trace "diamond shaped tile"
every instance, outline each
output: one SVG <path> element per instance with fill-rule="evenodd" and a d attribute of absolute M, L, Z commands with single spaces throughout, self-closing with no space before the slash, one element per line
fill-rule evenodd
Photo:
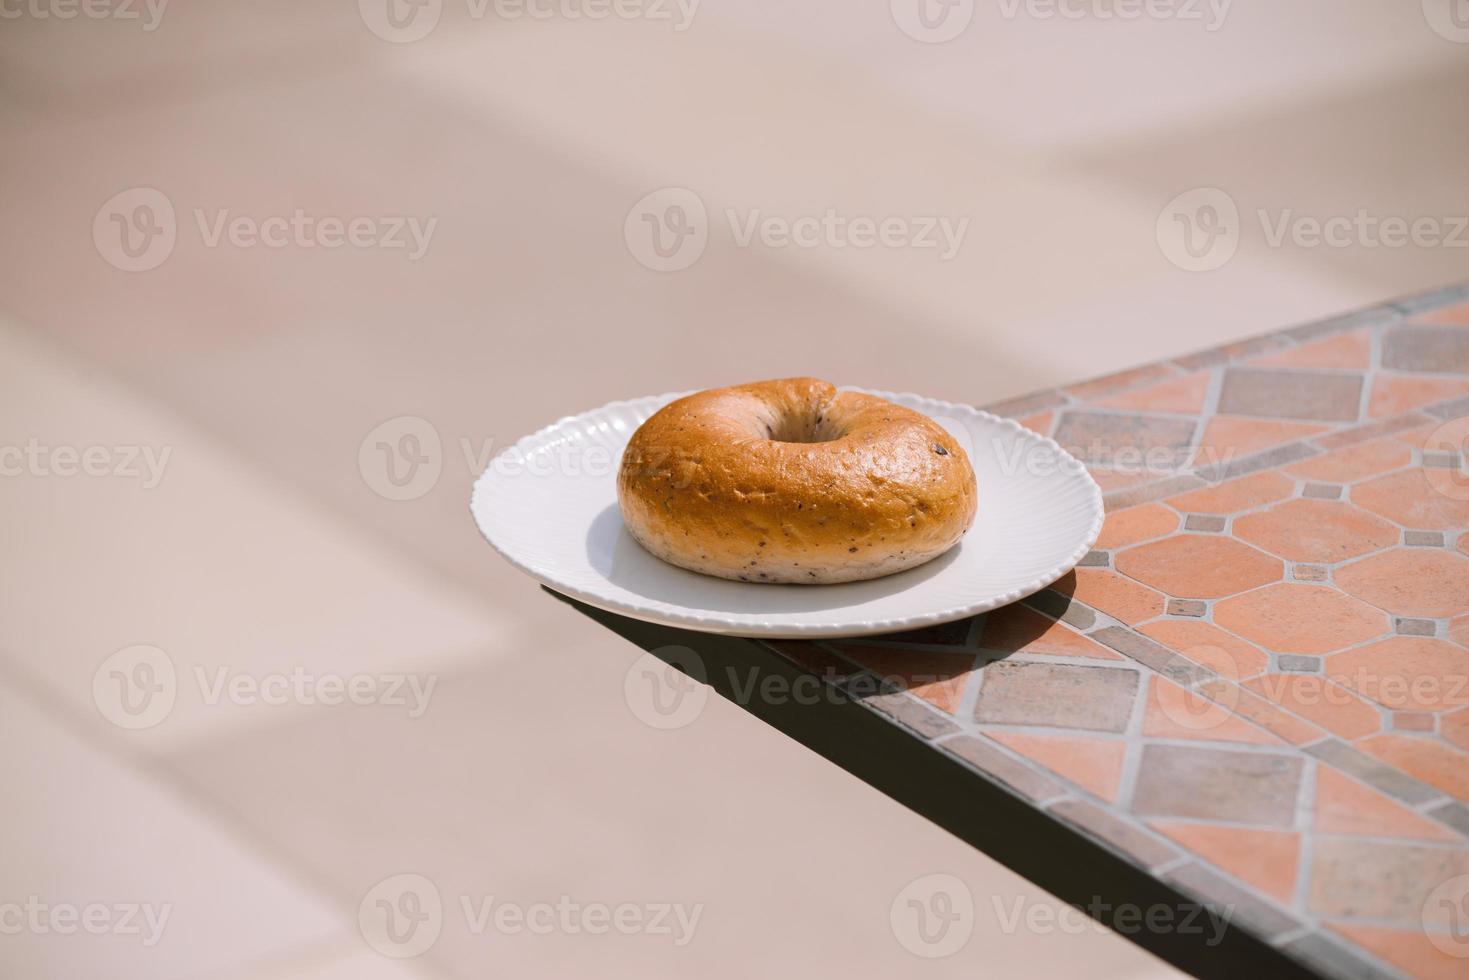
<path fill-rule="evenodd" d="M 1210 379 L 1210 372 L 1198 371 L 1185 376 L 1113 397 L 1099 403 L 1100 407 L 1158 412 L 1193 414 L 1199 412 L 1203 407 Z"/>
<path fill-rule="evenodd" d="M 1121 732 L 1125 729 L 1133 710 L 1139 678 L 1137 671 L 1122 668 L 1069 666 L 1064 664 L 997 662 L 985 668 L 976 713 L 977 722 L 992 724 L 1013 724 Z"/>
<path fill-rule="evenodd" d="M 1433 944 L 1421 927 L 1396 928 L 1348 923 L 1332 923 L 1330 928 L 1354 943 L 1401 970 L 1405 975 L 1422 980 L 1464 980 L 1464 958 L 1453 955 Z"/>
<path fill-rule="evenodd" d="M 1384 836 L 1447 841 L 1457 841 L 1457 837 L 1446 829 L 1377 791 L 1328 766 L 1322 765 L 1317 768 L 1315 807 L 1315 828 L 1318 833 L 1380 837 Z"/>
<path fill-rule="evenodd" d="M 1260 370 L 1251 368 L 1232 368 L 1226 372 L 1220 395 L 1219 413 L 1286 419 L 1304 419 L 1334 421 L 1352 421 L 1357 419 L 1363 380 L 1358 374 Z"/>
<path fill-rule="evenodd" d="M 1446 739 L 1463 749 L 1469 750 L 1469 708 L 1464 708 L 1443 716 L 1440 723 L 1440 733 Z"/>
<path fill-rule="evenodd" d="M 1149 744 L 1144 749 L 1133 799 L 1134 812 L 1147 816 L 1199 818 L 1260 826 L 1289 827 L 1293 824 L 1302 763 L 1299 757 L 1263 752 L 1248 752 L 1202 747 Z"/>
<path fill-rule="evenodd" d="M 1178 739 L 1272 745 L 1280 746 L 1283 742 L 1278 736 L 1235 715 L 1227 705 L 1208 700 L 1200 694 L 1183 688 L 1161 677 L 1154 677 L 1151 682 L 1142 733 L 1148 738 Z"/>
<path fill-rule="evenodd" d="M 1382 734 L 1364 740 L 1357 745 L 1362 751 L 1462 800 L 1469 799 L 1469 754 L 1442 743 L 1412 736 Z"/>
<path fill-rule="evenodd" d="M 1424 406 L 1469 394 L 1469 380 L 1428 378 L 1421 375 L 1378 373 L 1374 378 L 1368 405 L 1368 416 L 1373 419 L 1394 416 Z"/>
<path fill-rule="evenodd" d="M 1300 835 L 1290 831 L 1251 829 L 1159 820 L 1152 820 L 1151 826 L 1235 877 L 1255 887 L 1283 904 L 1290 905 L 1295 883 L 1300 851 Z"/>
<path fill-rule="evenodd" d="M 1394 921 L 1420 926 L 1423 903 L 1434 886 L 1455 874 L 1469 873 L 1469 852 L 1407 843 L 1381 843 L 1349 838 L 1323 838 L 1316 841 L 1308 902 L 1309 911 L 1326 916 Z"/>
<path fill-rule="evenodd" d="M 985 731 L 988 736 L 1109 802 L 1115 800 L 1121 778 L 1127 743 L 1118 739 L 1102 739 L 1084 736 L 1070 737 L 999 731 Z"/>
<path fill-rule="evenodd" d="M 1251 366 L 1262 367 L 1287 367 L 1365 369 L 1371 365 L 1371 330 L 1364 328 L 1304 344 L 1284 351 L 1263 356 L 1250 361 Z"/>

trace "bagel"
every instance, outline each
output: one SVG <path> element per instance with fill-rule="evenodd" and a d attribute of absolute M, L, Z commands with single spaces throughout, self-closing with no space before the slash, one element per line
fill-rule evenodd
<path fill-rule="evenodd" d="M 632 436 L 621 459 L 617 480 L 618 505 L 629 533 L 646 550 L 666 562 L 698 573 L 752 583 L 832 584 L 881 577 L 928 562 L 956 544 L 971 525 L 977 506 L 976 480 L 966 453 L 944 428 L 926 416 L 871 395 L 839 390 L 814 378 L 792 378 L 709 390 L 674 400 L 647 419 Z"/>

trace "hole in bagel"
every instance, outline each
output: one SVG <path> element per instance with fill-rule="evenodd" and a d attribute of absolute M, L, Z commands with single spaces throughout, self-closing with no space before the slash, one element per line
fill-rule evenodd
<path fill-rule="evenodd" d="M 819 411 L 792 411 L 783 413 L 776 413 L 764 421 L 764 435 L 772 441 L 786 443 L 811 444 L 835 441 L 846 435 L 845 429 Z"/>

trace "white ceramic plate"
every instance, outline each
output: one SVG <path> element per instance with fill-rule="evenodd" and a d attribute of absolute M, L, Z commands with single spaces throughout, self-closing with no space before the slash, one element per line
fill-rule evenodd
<path fill-rule="evenodd" d="M 615 475 L 624 447 L 637 426 L 680 393 L 619 402 L 557 422 L 496 457 L 474 485 L 470 510 L 489 543 L 515 566 L 556 591 L 589 604 L 638 619 L 709 632 L 768 637 L 859 636 L 904 630 L 952 621 L 1011 603 L 1048 585 L 1072 569 L 1096 541 L 1104 518 L 1100 490 L 1085 469 L 1054 442 L 1015 423 L 969 407 L 903 394 L 871 392 L 934 418 L 958 438 L 970 456 L 977 477 L 979 500 L 976 521 L 958 546 L 929 563 L 888 577 L 862 582 L 817 586 L 741 583 L 696 574 L 665 563 L 643 550 L 625 530 L 616 501 Z"/>

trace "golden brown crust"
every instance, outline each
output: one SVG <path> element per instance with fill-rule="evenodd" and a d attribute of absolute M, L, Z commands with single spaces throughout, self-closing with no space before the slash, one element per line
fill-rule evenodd
<path fill-rule="evenodd" d="M 692 571 L 745 581 L 819 584 L 873 578 L 926 562 L 952 547 L 970 526 L 976 509 L 976 482 L 965 452 L 947 431 L 927 417 L 874 396 L 842 391 L 823 381 L 799 377 L 705 391 L 674 401 L 653 415 L 634 434 L 622 458 L 617 487 L 620 508 L 631 535 L 656 556 Z"/>

